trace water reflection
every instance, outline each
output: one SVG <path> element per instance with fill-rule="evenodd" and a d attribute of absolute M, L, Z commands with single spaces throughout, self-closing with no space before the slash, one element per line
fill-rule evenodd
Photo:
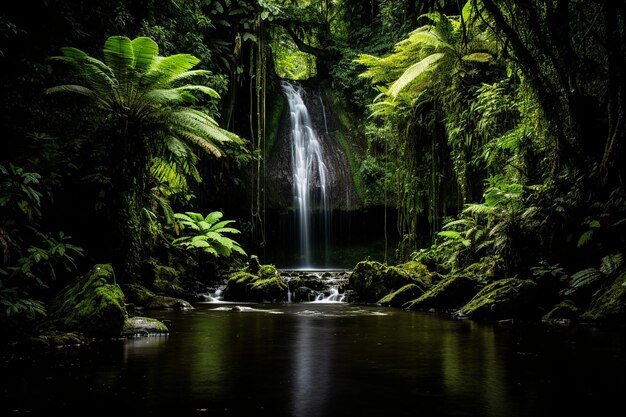
<path fill-rule="evenodd" d="M 295 328 L 295 342 L 293 346 L 293 387 L 291 391 L 291 401 L 292 415 L 297 416 L 324 415 L 322 411 L 328 403 L 328 390 L 333 388 L 331 381 L 332 368 L 334 364 L 334 344 L 325 342 L 327 338 L 334 333 L 334 322 L 313 317 L 302 317 Z"/>
<path fill-rule="evenodd" d="M 343 304 L 295 304 L 285 305 L 256 305 L 250 310 L 216 310 L 214 305 L 198 305 L 196 310 L 163 312 L 156 317 L 170 322 L 170 336 L 131 339 L 124 342 L 56 353 L 36 361 L 0 362 L 0 415 L 126 415 L 163 415 L 190 416 L 205 413 L 212 416 L 261 415 L 305 417 L 363 416 L 454 416 L 463 415 L 520 417 L 541 415 L 560 416 L 617 416 L 625 381 L 625 335 L 618 331 L 487 325 L 466 321 L 455 321 L 433 315 Z"/>

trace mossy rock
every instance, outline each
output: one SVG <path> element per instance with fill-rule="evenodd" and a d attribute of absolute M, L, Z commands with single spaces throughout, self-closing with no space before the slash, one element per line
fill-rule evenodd
<path fill-rule="evenodd" d="M 64 288 L 52 303 L 50 310 L 52 322 L 58 328 L 71 331 L 77 331 L 89 336 L 105 338 L 119 336 L 128 315 L 125 306 L 125 298 L 121 288 L 115 282 L 113 267 L 109 264 L 100 264 L 94 266 L 89 272 L 74 283 Z"/>
<path fill-rule="evenodd" d="M 305 286 L 305 284 L 304 280 L 300 277 L 295 277 L 290 279 L 287 283 L 290 290 L 290 291 L 294 291 L 298 288 Z"/>
<path fill-rule="evenodd" d="M 468 303 L 479 291 L 484 282 L 476 277 L 463 275 L 454 275 L 445 278 L 426 291 L 425 293 L 418 298 L 413 300 L 404 307 L 413 310 L 426 310 L 435 309 L 439 310 L 450 309 L 456 309 Z"/>
<path fill-rule="evenodd" d="M 146 288 L 140 285 L 136 284 L 127 284 L 123 286 L 123 291 L 125 295 L 126 301 L 142 307 L 147 305 L 155 296 L 153 292 Z"/>
<path fill-rule="evenodd" d="M 472 264 L 466 267 L 462 270 L 454 274 L 457 275 L 462 275 L 475 277 L 484 280 L 492 281 L 500 274 L 499 265 L 497 259 L 493 257 L 486 257 L 477 262 Z"/>
<path fill-rule="evenodd" d="M 624 323 L 626 319 L 626 273 L 622 273 L 610 286 L 599 290 L 593 296 L 589 309 L 580 318 L 584 321 L 613 323 Z"/>
<path fill-rule="evenodd" d="M 160 293 L 171 294 L 179 294 L 184 291 L 180 282 L 180 273 L 174 268 L 162 265 L 154 265 L 154 280 L 153 284 L 156 291 Z"/>
<path fill-rule="evenodd" d="M 413 280 L 419 282 L 423 288 L 429 287 L 432 283 L 433 279 L 433 275 L 424 264 L 416 261 L 410 261 L 403 264 L 397 265 L 397 267 L 407 272 Z"/>
<path fill-rule="evenodd" d="M 559 321 L 564 319 L 569 320 L 575 320 L 580 316 L 581 310 L 575 305 L 573 301 L 569 300 L 564 300 L 552 308 L 547 314 L 543 316 L 542 320 L 546 322 L 551 323 Z"/>
<path fill-rule="evenodd" d="M 145 306 L 146 309 L 163 309 L 186 310 L 193 309 L 193 306 L 188 302 L 184 300 L 177 298 L 166 296 L 161 296 L 157 295 L 152 298 Z"/>
<path fill-rule="evenodd" d="M 423 289 L 419 286 L 415 284 L 411 283 L 406 285 L 395 291 L 385 296 L 377 302 L 384 306 L 400 307 L 404 304 L 414 299 L 424 293 Z"/>
<path fill-rule="evenodd" d="M 145 317 L 131 317 L 126 320 L 121 335 L 125 337 L 142 336 L 146 336 L 158 334 L 168 334 L 169 330 L 166 325 L 157 319 Z"/>
<path fill-rule="evenodd" d="M 287 294 L 288 288 L 287 284 L 282 279 L 274 265 L 259 265 L 258 274 L 251 273 L 247 267 L 245 271 L 239 271 L 231 274 L 226 288 L 224 292 L 225 299 L 235 301 L 277 301 L 285 299 Z"/>
<path fill-rule="evenodd" d="M 537 290 L 537 286 L 532 280 L 523 280 L 515 278 L 509 278 L 496 281 L 486 286 L 464 306 L 458 311 L 458 315 L 480 320 L 493 320 L 513 318 L 534 319 L 538 311 L 536 302 Z"/>
<path fill-rule="evenodd" d="M 35 351 L 40 351 L 43 349 L 54 347 L 61 347 L 76 346 L 84 344 L 88 342 L 80 333 L 74 332 L 67 332 L 51 331 L 40 335 L 29 338 L 20 344 L 20 346 Z"/>
<path fill-rule="evenodd" d="M 425 266 L 416 262 L 407 269 L 402 266 L 389 266 L 373 261 L 362 261 L 356 265 L 350 277 L 349 282 L 351 287 L 358 295 L 360 300 L 366 302 L 377 302 L 385 296 L 410 283 L 416 284 L 423 290 L 430 282 L 430 276 L 422 272 L 427 271 Z M 417 265 L 422 265 L 422 269 Z"/>
<path fill-rule="evenodd" d="M 249 298 L 254 301 L 279 301 L 285 299 L 288 289 L 287 284 L 278 276 L 273 276 L 275 277 L 257 279 L 248 286 Z"/>

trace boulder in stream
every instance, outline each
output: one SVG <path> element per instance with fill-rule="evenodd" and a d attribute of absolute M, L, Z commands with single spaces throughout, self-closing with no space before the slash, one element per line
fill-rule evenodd
<path fill-rule="evenodd" d="M 387 295 L 411 283 L 417 285 L 423 292 L 431 282 L 431 276 L 426 267 L 418 262 L 410 262 L 406 264 L 395 266 L 390 266 L 374 261 L 364 261 L 358 263 L 350 276 L 350 287 L 355 290 L 359 297 L 360 301 L 369 302 L 377 302 Z"/>
<path fill-rule="evenodd" d="M 486 286 L 455 314 L 459 317 L 466 317 L 479 320 L 497 320 L 513 318 L 533 319 L 538 313 L 537 304 L 537 284 L 530 280 L 525 280 L 514 278 L 509 278 L 496 281 Z"/>
<path fill-rule="evenodd" d="M 108 264 L 97 264 L 87 274 L 79 278 L 72 284 L 63 289 L 53 301 L 50 309 L 52 322 L 57 328 L 70 331 L 78 331 L 88 336 L 103 338 L 119 336 L 128 315 L 125 306 L 125 300 L 123 292 L 116 282 L 112 266 Z"/>
<path fill-rule="evenodd" d="M 287 297 L 288 285 L 282 279 L 276 268 L 272 265 L 262 265 L 258 264 L 258 258 L 253 256 L 247 268 L 241 271 L 236 272 L 231 275 L 224 291 L 224 299 L 234 301 L 281 301 Z"/>
<path fill-rule="evenodd" d="M 168 334 L 169 330 L 166 325 L 157 319 L 145 317 L 130 317 L 125 322 L 121 335 L 125 337 L 144 336 L 163 334 Z"/>
<path fill-rule="evenodd" d="M 385 296 L 377 302 L 384 306 L 400 307 L 409 301 L 414 299 L 424 293 L 422 288 L 415 284 L 411 283 L 412 284 L 407 284 L 399 289 Z"/>
<path fill-rule="evenodd" d="M 453 275 L 443 279 L 428 290 L 422 295 L 403 306 L 411 310 L 428 310 L 433 309 L 437 310 L 452 309 L 457 309 L 470 301 L 478 292 L 482 285 L 482 281 L 474 276 L 468 275 Z"/>

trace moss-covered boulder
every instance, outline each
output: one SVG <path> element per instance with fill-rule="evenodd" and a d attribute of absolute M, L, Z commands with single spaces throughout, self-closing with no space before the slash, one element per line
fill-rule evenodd
<path fill-rule="evenodd" d="M 50 308 L 52 323 L 59 329 L 71 331 L 78 331 L 91 337 L 119 337 L 128 314 L 125 307 L 125 299 L 122 290 L 116 283 L 112 266 L 108 264 L 100 264 L 94 266 L 88 273 L 61 291 L 52 303 Z"/>
<path fill-rule="evenodd" d="M 416 261 L 409 261 L 396 267 L 408 273 L 409 277 L 423 288 L 429 287 L 432 283 L 433 279 L 433 275 L 424 264 Z"/>
<path fill-rule="evenodd" d="M 581 310 L 575 305 L 573 301 L 569 300 L 564 300 L 552 308 L 548 313 L 543 316 L 542 321 L 549 323 L 555 323 L 559 322 L 563 320 L 574 320 L 578 318 L 581 314 Z"/>
<path fill-rule="evenodd" d="M 419 286 L 415 284 L 411 283 L 412 284 L 407 284 L 399 289 L 385 296 L 377 302 L 384 306 L 401 307 L 406 303 L 418 297 L 424 293 L 423 289 Z"/>
<path fill-rule="evenodd" d="M 623 323 L 626 321 L 626 272 L 620 275 L 610 286 L 599 290 L 593 296 L 589 309 L 580 318 L 584 321 L 596 322 Z"/>
<path fill-rule="evenodd" d="M 142 307 L 146 306 L 156 295 L 148 289 L 138 284 L 127 284 L 122 286 L 123 291 L 127 302 Z"/>
<path fill-rule="evenodd" d="M 374 261 L 364 261 L 357 264 L 350 276 L 349 283 L 351 287 L 358 295 L 360 300 L 366 302 L 377 302 L 387 295 L 392 293 L 410 283 L 417 285 L 423 292 L 425 288 L 429 286 L 431 282 L 431 276 L 426 267 L 418 262 L 411 262 L 396 266 L 390 266 Z"/>
<path fill-rule="evenodd" d="M 121 335 L 125 337 L 144 336 L 163 334 L 168 334 L 169 330 L 166 325 L 157 319 L 145 317 L 131 317 L 125 321 Z"/>
<path fill-rule="evenodd" d="M 480 320 L 492 320 L 514 318 L 532 319 L 536 317 L 538 311 L 537 306 L 537 286 L 533 281 L 514 278 L 509 278 L 496 281 L 486 286 L 464 306 L 458 312 L 459 316 Z"/>
<path fill-rule="evenodd" d="M 184 291 L 180 281 L 180 273 L 174 268 L 162 265 L 154 265 L 154 280 L 153 284 L 156 291 L 160 293 L 179 295 Z"/>
<path fill-rule="evenodd" d="M 288 285 L 282 279 L 274 265 L 262 265 L 258 264 L 258 260 L 253 256 L 247 268 L 241 271 L 231 274 L 224 292 L 224 297 L 226 300 L 239 301 L 281 301 L 287 298 Z"/>
<path fill-rule="evenodd" d="M 483 285 L 483 281 L 476 277 L 463 275 L 454 275 L 445 278 L 433 286 L 417 299 L 414 299 L 403 307 L 413 310 L 427 310 L 434 309 L 438 310 L 457 309 L 466 304 L 475 296 Z"/>

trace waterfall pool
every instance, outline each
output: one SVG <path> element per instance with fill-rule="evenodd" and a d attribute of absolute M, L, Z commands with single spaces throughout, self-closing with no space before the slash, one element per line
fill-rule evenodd
<path fill-rule="evenodd" d="M 71 416 L 139 416 L 160 415 L 183 416 L 242 416 L 246 415 L 307 417 L 366 416 L 621 416 L 626 364 L 626 336 L 623 331 L 594 328 L 564 328 L 491 324 L 453 320 L 441 315 L 346 303 L 310 303 L 229 305 L 199 302 L 194 310 L 155 312 L 151 315 L 168 323 L 171 333 L 167 336 L 128 339 L 85 347 L 59 349 L 39 358 L 4 358 L 0 371 L 0 414 L 4 416 L 20 415 Z"/>

